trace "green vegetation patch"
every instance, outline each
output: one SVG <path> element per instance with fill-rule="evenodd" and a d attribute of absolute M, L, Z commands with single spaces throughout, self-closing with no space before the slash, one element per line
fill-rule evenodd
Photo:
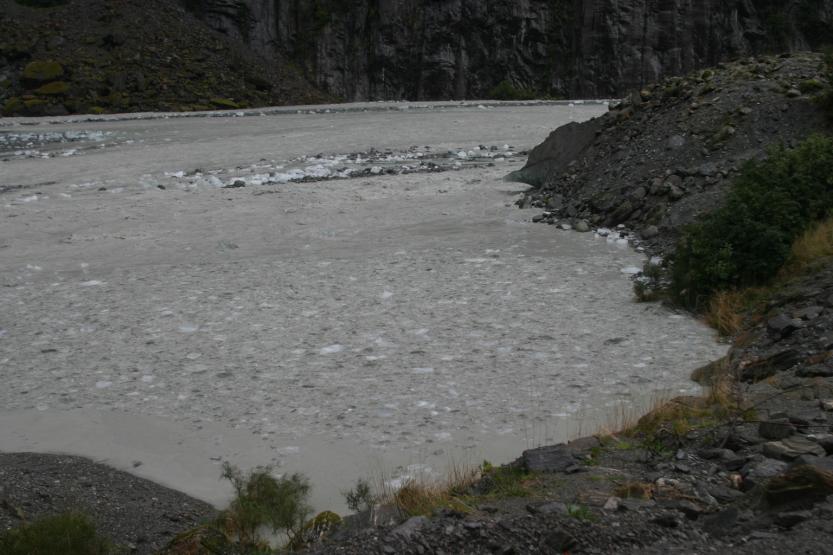
<path fill-rule="evenodd" d="M 707 306 L 710 298 L 717 291 L 760 285 L 772 279 L 789 258 L 793 242 L 812 225 L 827 216 L 833 208 L 833 138 L 817 135 L 811 137 L 792 150 L 781 147 L 773 149 L 765 161 L 747 163 L 733 184 L 724 206 L 685 229 L 677 248 L 672 278 L 672 293 L 679 302 L 690 308 L 701 309 Z"/>
<path fill-rule="evenodd" d="M 89 518 L 81 514 L 70 513 L 42 519 L 1 534 L 0 535 L 0 552 L 4 555 L 105 555 L 113 552 L 108 542 L 99 536 Z"/>
<path fill-rule="evenodd" d="M 66 95 L 70 90 L 70 85 L 63 81 L 55 81 L 40 87 L 34 91 L 36 95 L 53 96 L 57 96 Z"/>
<path fill-rule="evenodd" d="M 496 467 L 487 461 L 484 461 L 480 469 L 481 475 L 481 479 L 478 485 L 482 495 L 497 498 L 526 497 L 530 496 L 531 494 L 528 484 L 533 477 L 525 469 L 506 466 L 502 466 Z"/>
<path fill-rule="evenodd" d="M 223 109 L 238 109 L 242 106 L 236 102 L 230 99 L 226 98 L 221 98 L 213 98 L 210 100 L 211 104 L 218 108 Z"/>
<path fill-rule="evenodd" d="M 25 107 L 24 102 L 21 98 L 17 97 L 13 97 L 7 100 L 3 107 L 2 112 L 3 116 L 11 116 L 16 115 L 22 112 Z"/>
<path fill-rule="evenodd" d="M 33 83 L 46 83 L 58 80 L 64 75 L 64 69 L 62 65 L 55 61 L 32 61 L 24 69 L 22 76 L 24 80 Z"/>

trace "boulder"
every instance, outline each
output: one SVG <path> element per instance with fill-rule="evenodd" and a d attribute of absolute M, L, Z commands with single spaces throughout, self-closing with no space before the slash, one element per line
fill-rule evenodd
<path fill-rule="evenodd" d="M 794 434 L 796 430 L 789 420 L 785 419 L 781 420 L 775 420 L 763 421 L 759 423 L 759 435 L 765 439 L 774 440 L 780 440 L 788 437 Z"/>
<path fill-rule="evenodd" d="M 812 506 L 816 502 L 822 501 L 828 496 L 833 494 L 833 465 L 826 463 L 815 465 L 799 465 L 791 468 L 782 474 L 770 480 L 764 489 L 764 499 L 769 507 L 780 507 L 786 505 Z"/>
<path fill-rule="evenodd" d="M 767 443 L 763 445 L 763 454 L 771 458 L 788 462 L 797 458 L 802 455 L 809 455 L 822 457 L 826 455 L 825 449 L 818 444 L 802 436 L 795 436 Z"/>
<path fill-rule="evenodd" d="M 595 140 L 597 132 L 601 130 L 601 119 L 597 118 L 580 124 L 574 122 L 561 127 L 552 132 L 546 140 L 531 151 L 526 165 L 521 169 L 509 175 L 508 179 L 525 183 L 535 186 L 541 186 L 550 175 L 563 173 L 571 162 L 577 159 L 588 146 Z"/>
<path fill-rule="evenodd" d="M 779 372 L 788 370 L 797 364 L 800 359 L 800 353 L 793 349 L 788 349 L 757 360 L 744 364 L 741 369 L 741 380 L 749 382 L 755 382 L 763 380 L 772 376 Z"/>
<path fill-rule="evenodd" d="M 581 460 L 574 449 L 562 444 L 560 445 L 548 446 L 524 451 L 521 458 L 518 462 L 527 470 L 531 472 L 566 472 L 574 470 L 581 462 Z"/>

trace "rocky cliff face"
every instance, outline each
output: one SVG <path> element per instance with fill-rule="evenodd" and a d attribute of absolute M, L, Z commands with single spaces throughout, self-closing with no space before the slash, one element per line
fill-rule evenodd
<path fill-rule="evenodd" d="M 531 94 L 597 97 L 613 96 L 646 83 L 739 56 L 773 51 L 817 48 L 833 41 L 833 0 L 183 0 L 187 6 L 218 30 L 240 38 L 263 55 L 287 54 L 321 90 L 347 100 L 472 98 L 488 96 L 519 97 Z"/>

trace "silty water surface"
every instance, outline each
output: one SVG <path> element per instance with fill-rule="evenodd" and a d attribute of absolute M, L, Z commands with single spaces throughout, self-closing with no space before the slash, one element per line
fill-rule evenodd
<path fill-rule="evenodd" d="M 58 182 L 24 196 L 6 195 L 2 218 L 0 360 L 3 377 L 0 449 L 68 450 L 103 458 L 121 467 L 140 461 L 137 472 L 219 503 L 207 485 L 223 459 L 245 466 L 272 464 L 287 470 L 304 469 L 318 485 L 317 508 L 341 507 L 338 493 L 362 476 L 381 473 L 394 476 L 464 458 L 505 462 L 524 449 L 593 429 L 611 415 L 646 404 L 656 395 L 696 392 L 688 377 L 695 367 L 724 354 L 708 329 L 687 316 L 633 301 L 628 273 L 643 257 L 617 242 L 529 223 L 532 214 L 512 207 L 520 186 L 500 180 L 522 160 L 454 171 L 223 190 L 212 186 L 147 187 L 147 175 L 163 182 L 174 168 L 153 165 L 161 156 L 136 141 L 86 155 L 102 169 L 91 187 L 60 180 L 53 160 L 16 160 L 29 165 L 33 182 Z M 521 132 L 483 119 L 493 115 L 469 108 L 452 114 L 468 123 L 467 135 L 452 138 L 461 146 L 511 143 L 525 149 Z M 377 115 L 365 133 L 394 134 L 389 148 L 403 148 L 415 126 L 401 126 L 402 113 Z M 108 156 L 145 156 L 150 171 L 107 170 Z M 322 142 L 343 127 L 347 133 L 361 114 L 333 114 L 320 132 Z M 154 145 L 154 122 L 116 122 L 123 137 L 135 132 Z M 421 124 L 441 136 L 449 116 L 425 112 Z M 205 132 L 212 119 L 183 120 L 183 135 Z M 541 118 L 517 107 L 498 114 L 507 121 Z M 190 137 L 180 144 L 158 139 L 159 148 L 193 149 Z M 304 133 L 310 155 L 318 141 Z M 187 472 L 173 473 L 172 459 Z M 440 141 L 436 148 L 458 148 Z M 558 112 L 565 107 L 534 108 Z"/>

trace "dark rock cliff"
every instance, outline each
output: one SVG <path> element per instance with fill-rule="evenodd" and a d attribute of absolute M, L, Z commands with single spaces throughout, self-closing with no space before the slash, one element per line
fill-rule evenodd
<path fill-rule="evenodd" d="M 628 89 L 737 56 L 776 51 L 814 49 L 833 42 L 833 0 L 181 0 L 214 28 L 241 39 L 263 55 L 287 54 L 321 90 L 347 100 L 382 99 L 435 99 L 538 95 L 601 97 L 615 96 Z"/>

